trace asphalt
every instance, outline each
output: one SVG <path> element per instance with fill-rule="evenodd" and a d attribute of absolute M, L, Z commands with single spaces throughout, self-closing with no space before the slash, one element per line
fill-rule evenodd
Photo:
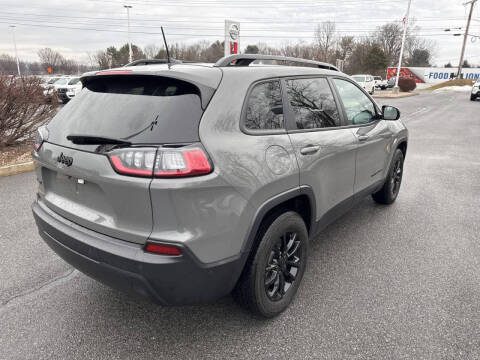
<path fill-rule="evenodd" d="M 470 102 L 467 93 L 426 94 L 402 99 L 381 99 L 379 103 L 398 106 L 410 131 L 410 140 L 401 192 L 396 202 L 389 207 L 377 205 L 369 197 L 312 241 L 308 267 L 303 283 L 292 306 L 283 315 L 271 320 L 258 319 L 243 310 L 229 297 L 212 304 L 186 307 L 161 307 L 123 294 L 102 285 L 69 267 L 46 246 L 38 236 L 30 209 L 36 186 L 33 172 L 0 179 L 0 359 L 148 359 L 152 358 L 211 359 L 241 358 L 250 359 L 480 359 L 480 101 Z"/>

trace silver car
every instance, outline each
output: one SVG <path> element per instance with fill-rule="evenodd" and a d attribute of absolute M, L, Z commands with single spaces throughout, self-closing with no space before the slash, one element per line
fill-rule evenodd
<path fill-rule="evenodd" d="M 34 150 L 38 190 L 33 212 L 41 236 L 55 252 L 77 269 L 106 284 L 130 293 L 139 294 L 165 305 L 189 304 L 215 300 L 232 292 L 240 304 L 265 317 L 272 317 L 284 311 L 296 294 L 306 267 L 309 240 L 365 196 L 370 195 L 379 203 L 390 204 L 396 200 L 401 184 L 408 135 L 397 108 L 386 106 L 380 108 L 358 84 L 329 64 L 299 59 L 257 55 L 234 55 L 220 60 L 215 64 L 151 64 L 87 73 L 81 79 L 84 89 L 43 128 L 39 129 Z"/>

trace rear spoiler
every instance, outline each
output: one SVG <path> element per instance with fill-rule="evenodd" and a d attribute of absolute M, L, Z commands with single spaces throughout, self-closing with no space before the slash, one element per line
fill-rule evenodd
<path fill-rule="evenodd" d="M 219 82 L 213 87 L 199 82 L 194 75 L 176 71 L 160 71 L 156 72 L 146 71 L 134 71 L 123 68 L 119 69 L 105 70 L 100 71 L 90 72 L 83 74 L 80 79 L 84 88 L 89 82 L 104 76 L 147 76 L 151 77 L 154 76 L 171 78 L 191 83 L 199 89 L 201 96 L 201 105 L 203 110 L 205 110 L 212 97 L 215 92 Z M 209 81 L 212 85 L 213 85 L 213 81 Z"/>

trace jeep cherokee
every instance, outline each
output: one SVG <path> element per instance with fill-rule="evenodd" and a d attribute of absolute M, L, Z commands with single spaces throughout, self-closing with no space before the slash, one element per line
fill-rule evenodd
<path fill-rule="evenodd" d="M 214 300 L 232 292 L 240 303 L 260 315 L 270 318 L 285 310 L 295 296 L 306 267 L 309 239 L 368 194 L 381 204 L 392 204 L 399 192 L 407 146 L 407 129 L 399 119 L 399 110 L 389 106 L 380 108 L 356 82 L 331 65 L 302 59 L 257 55 L 234 55 L 220 60 L 215 64 L 148 64 L 87 73 L 80 78 L 84 89 L 45 126 L 39 129 L 33 151 L 39 188 L 32 210 L 41 236 L 56 253 L 80 271 L 114 288 L 145 296 L 164 305 L 189 304 Z"/>

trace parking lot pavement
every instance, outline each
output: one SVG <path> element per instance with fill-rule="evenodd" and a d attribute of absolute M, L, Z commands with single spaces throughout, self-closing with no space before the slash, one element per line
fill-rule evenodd
<path fill-rule="evenodd" d="M 398 106 L 411 132 L 402 187 L 396 203 L 388 207 L 377 205 L 369 197 L 312 241 L 309 262 L 302 286 L 292 306 L 277 319 L 265 320 L 254 318 L 237 306 L 229 296 L 213 304 L 185 307 L 160 307 L 110 289 L 71 269 L 52 253 L 38 237 L 29 206 L 34 197 L 35 182 L 33 173 L 0 179 L 0 301 L 0 359 L 114 359 L 153 358 L 212 359 L 239 358 L 414 359 L 479 359 L 480 352 L 480 102 L 472 103 L 464 93 L 422 94 L 405 99 L 383 99 L 379 102 Z"/>

